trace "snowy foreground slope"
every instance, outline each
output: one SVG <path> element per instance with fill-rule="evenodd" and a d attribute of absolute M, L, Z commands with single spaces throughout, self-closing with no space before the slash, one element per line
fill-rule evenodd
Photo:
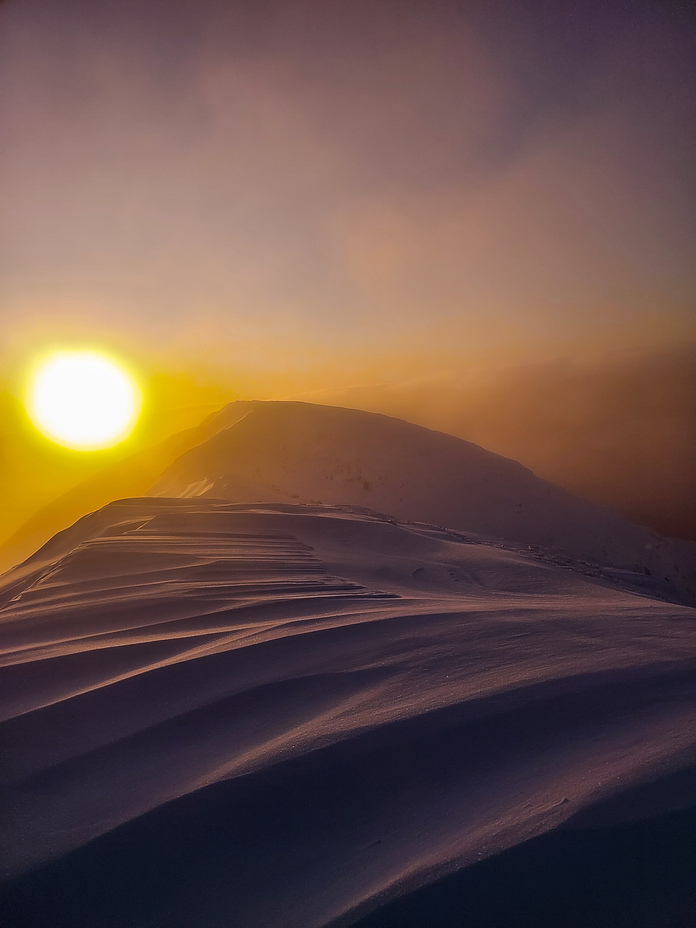
<path fill-rule="evenodd" d="M 10 928 L 307 928 L 350 925 L 399 896 L 547 832 L 656 815 L 696 803 L 696 611 L 616 584 L 610 574 L 555 564 L 496 541 L 342 507 L 280 503 L 241 504 L 205 499 L 142 498 L 112 503 L 57 536 L 25 564 L 0 578 L 2 642 L 3 870 L 10 882 L 3 898 L 2 923 Z"/>

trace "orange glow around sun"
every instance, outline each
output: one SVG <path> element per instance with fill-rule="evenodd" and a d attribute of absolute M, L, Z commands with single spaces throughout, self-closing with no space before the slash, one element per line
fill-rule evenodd
<path fill-rule="evenodd" d="M 30 379 L 26 402 L 30 418 L 39 431 L 51 440 L 68 448 L 86 451 L 102 449 L 121 443 L 132 431 L 141 411 L 141 392 L 136 380 L 123 365 L 104 354 L 90 350 L 56 351 L 42 359 L 36 366 Z"/>

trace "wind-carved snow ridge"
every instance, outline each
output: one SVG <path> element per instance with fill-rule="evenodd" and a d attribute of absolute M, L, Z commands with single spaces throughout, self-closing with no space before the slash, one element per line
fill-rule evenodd
<path fill-rule="evenodd" d="M 27 926 L 80 924 L 118 928 L 318 928 L 351 924 L 364 914 L 442 876 L 558 827 L 645 814 L 635 796 L 651 790 L 650 815 L 689 804 L 696 752 L 696 611 L 633 592 L 606 575 L 597 576 L 490 538 L 343 506 L 150 497 L 116 502 L 81 520 L 1 580 L 0 608 L 4 816 L 3 873 L 14 880 L 6 897 Z"/>

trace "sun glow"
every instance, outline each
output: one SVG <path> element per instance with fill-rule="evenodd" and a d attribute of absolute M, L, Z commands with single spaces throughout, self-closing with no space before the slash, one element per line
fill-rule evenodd
<path fill-rule="evenodd" d="M 66 447 L 86 451 L 110 447 L 124 440 L 131 432 L 140 413 L 141 395 L 135 379 L 121 364 L 98 352 L 84 350 L 56 352 L 44 359 L 37 365 L 30 382 L 27 399 L 28 412 L 34 424 L 49 439 Z"/>

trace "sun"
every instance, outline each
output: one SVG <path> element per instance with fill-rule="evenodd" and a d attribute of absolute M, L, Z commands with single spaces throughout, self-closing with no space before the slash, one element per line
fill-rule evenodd
<path fill-rule="evenodd" d="M 97 351 L 87 350 L 58 351 L 43 359 L 36 367 L 30 379 L 27 401 L 29 415 L 36 427 L 49 439 L 66 447 L 85 451 L 102 449 L 118 444 L 130 434 L 139 416 L 141 407 L 141 394 L 135 379 L 122 364 Z"/>

